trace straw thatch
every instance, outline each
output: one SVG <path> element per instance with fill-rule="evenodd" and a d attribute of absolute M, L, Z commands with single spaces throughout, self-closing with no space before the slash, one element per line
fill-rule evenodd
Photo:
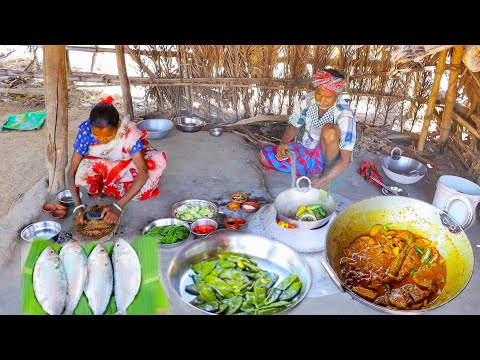
<path fill-rule="evenodd" d="M 477 151 L 480 129 L 480 77 L 475 67 L 479 62 L 479 47 L 475 45 L 426 45 L 404 46 L 382 45 L 177 45 L 125 45 L 125 51 L 137 64 L 143 77 L 129 77 L 130 85 L 142 85 L 148 87 L 147 96 L 156 103 L 158 110 L 168 110 L 177 115 L 184 114 L 199 116 L 215 124 L 232 124 L 245 118 L 265 119 L 289 115 L 298 96 L 311 89 L 310 82 L 313 73 L 326 66 L 333 66 L 344 72 L 350 80 L 347 92 L 351 97 L 357 120 L 367 126 L 395 128 L 403 132 L 419 131 L 422 127 L 424 114 L 428 107 L 428 120 L 439 129 L 429 133 L 427 125 L 418 138 L 412 142 L 414 150 L 419 142 L 422 152 L 425 144 L 429 146 L 439 141 L 440 149 L 457 155 L 465 171 L 476 180 L 480 174 L 480 161 Z M 121 84 L 117 75 L 69 72 L 69 81 L 93 81 L 111 84 Z M 82 47 L 84 51 L 113 51 L 107 48 Z M 445 65 L 442 70 L 436 68 L 442 53 Z M 0 76 L 21 74 L 0 69 Z M 436 87 L 446 83 L 451 85 L 431 89 L 437 76 Z M 29 70 L 25 76 L 43 76 Z M 66 46 L 71 50 L 80 47 Z"/>

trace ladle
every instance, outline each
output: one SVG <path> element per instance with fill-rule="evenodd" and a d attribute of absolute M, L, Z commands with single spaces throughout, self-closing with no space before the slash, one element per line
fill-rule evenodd
<path fill-rule="evenodd" d="M 382 182 L 376 178 L 372 176 L 370 176 L 371 179 L 383 187 L 383 188 L 397 196 L 401 196 L 400 195 L 397 191 L 392 189 L 391 187 L 386 185 Z"/>

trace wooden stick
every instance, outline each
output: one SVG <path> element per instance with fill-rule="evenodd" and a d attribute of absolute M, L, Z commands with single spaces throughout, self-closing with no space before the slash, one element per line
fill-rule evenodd
<path fill-rule="evenodd" d="M 455 135 L 456 136 L 450 136 L 451 139 L 460 149 L 468 154 L 470 158 L 470 160 L 472 160 L 476 158 L 476 154 L 459 138 Z M 460 160 L 464 157 L 463 156 L 459 158 L 461 159 Z"/>
<path fill-rule="evenodd" d="M 156 78 L 156 77 L 155 73 L 148 68 L 141 60 L 141 59 L 134 51 L 130 49 L 128 45 L 126 46 L 125 47 L 125 52 L 129 54 L 132 59 L 133 60 L 139 65 L 144 72 L 152 78 Z M 158 98 L 161 98 L 160 90 L 158 87 L 154 87 L 157 94 Z"/>
<path fill-rule="evenodd" d="M 458 77 L 460 69 L 464 45 L 459 45 L 459 46 L 455 46 L 452 53 L 451 62 L 452 65 L 457 65 L 450 70 L 449 82 L 449 86 L 446 93 L 445 102 L 445 108 L 443 112 L 442 120 L 440 130 L 440 136 L 439 141 L 440 151 L 443 152 L 445 148 L 446 142 L 448 138 L 450 131 L 452 119 L 452 114 L 457 94 Z"/>
<path fill-rule="evenodd" d="M 458 150 L 454 144 L 450 142 L 450 143 L 447 144 L 455 153 L 459 159 L 460 164 L 467 170 L 469 170 L 469 168 L 462 160 L 463 156 L 459 150 Z"/>
<path fill-rule="evenodd" d="M 399 134 L 389 135 L 388 134 L 387 139 L 393 140 L 391 139 L 414 139 L 414 140 L 418 139 L 420 135 L 415 133 L 407 133 L 403 134 Z"/>
<path fill-rule="evenodd" d="M 59 45 L 45 45 L 43 50 L 44 58 L 45 93 L 46 115 L 47 143 L 46 151 L 47 153 L 47 166 L 49 178 L 49 192 L 56 193 L 65 189 L 65 170 L 68 161 L 67 157 L 68 151 L 68 103 L 67 74 L 66 53 L 65 46 Z"/>
<path fill-rule="evenodd" d="M 245 138 L 252 143 L 258 148 L 260 149 L 267 146 L 272 146 L 276 144 L 266 141 L 258 140 L 254 138 L 254 137 L 244 133 L 237 130 L 232 130 L 232 134 L 233 133 L 237 134 Z M 243 129 L 244 132 L 247 129 Z"/>
<path fill-rule="evenodd" d="M 243 125 L 259 122 L 266 121 L 288 121 L 289 117 L 288 115 L 264 115 L 262 116 L 257 116 L 245 119 L 240 120 L 234 123 L 229 124 L 225 125 L 225 126 L 229 127 Z"/>
<path fill-rule="evenodd" d="M 443 50 L 440 55 L 437 65 L 435 73 L 434 83 L 433 83 L 430 96 L 429 96 L 427 108 L 425 114 L 421 132 L 418 143 L 418 151 L 423 154 L 426 139 L 428 135 L 428 129 L 430 125 L 431 119 L 432 114 L 434 109 L 440 86 L 441 79 L 444 71 L 448 50 Z"/>
<path fill-rule="evenodd" d="M 480 133 L 466 120 L 461 116 L 455 112 L 453 110 L 452 114 L 453 118 L 460 124 L 465 127 L 468 131 L 478 139 L 480 139 Z"/>
<path fill-rule="evenodd" d="M 83 52 L 104 53 L 114 53 L 117 51 L 113 48 L 98 47 L 84 46 L 79 46 L 65 45 L 66 50 Z M 140 50 L 140 55 L 151 55 L 154 53 L 158 53 L 164 57 L 176 57 L 178 52 L 174 51 L 156 51 L 158 52 L 147 50 Z M 42 48 L 42 45 L 32 45 L 32 47 L 37 48 Z"/>
<path fill-rule="evenodd" d="M 131 120 L 134 120 L 133 104 L 130 90 L 130 86 L 126 68 L 125 55 L 124 45 L 115 45 L 118 71 L 122 91 L 123 105 L 125 114 L 129 116 Z"/>

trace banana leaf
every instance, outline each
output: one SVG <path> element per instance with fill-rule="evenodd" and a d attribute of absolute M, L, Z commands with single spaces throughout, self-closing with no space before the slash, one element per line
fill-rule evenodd
<path fill-rule="evenodd" d="M 169 302 L 160 280 L 158 272 L 158 259 L 157 242 L 154 236 L 144 235 L 136 238 L 131 244 L 138 256 L 141 266 L 141 283 L 140 288 L 135 298 L 127 310 L 127 314 L 134 315 L 153 315 L 169 312 Z M 33 288 L 33 270 L 36 262 L 42 251 L 49 246 L 59 254 L 61 246 L 53 243 L 49 240 L 37 239 L 32 242 L 32 245 L 22 273 L 22 313 L 34 315 L 46 315 L 46 313 L 36 299 Z M 84 292 L 74 312 L 75 315 L 93 315 Z M 106 310 L 105 315 L 117 313 L 114 295 L 112 296 Z M 96 245 L 96 243 L 86 243 L 82 245 L 88 257 Z M 110 256 L 112 255 L 113 243 L 104 245 Z"/>

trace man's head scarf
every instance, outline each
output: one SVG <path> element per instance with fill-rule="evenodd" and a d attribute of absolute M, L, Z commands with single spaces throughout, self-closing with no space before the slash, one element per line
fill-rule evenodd
<path fill-rule="evenodd" d="M 341 92 L 344 87 L 347 83 L 346 79 L 339 77 L 337 77 L 326 71 L 320 70 L 314 76 L 312 83 L 315 88 L 321 87 L 320 88 L 337 94 Z"/>

